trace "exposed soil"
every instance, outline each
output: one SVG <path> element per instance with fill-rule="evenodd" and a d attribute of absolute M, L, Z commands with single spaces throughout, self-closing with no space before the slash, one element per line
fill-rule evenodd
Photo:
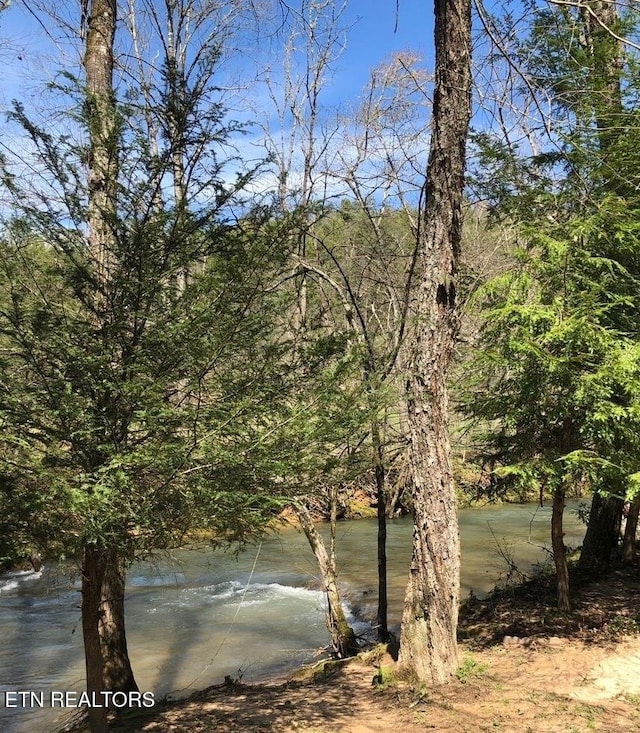
<path fill-rule="evenodd" d="M 307 679 L 252 685 L 229 684 L 200 692 L 187 700 L 157 705 L 151 713 L 115 721 L 112 729 L 121 733 L 191 733 L 203 731 L 253 733 L 305 731 L 309 733 L 423 733 L 428 730 L 456 733 L 499 731 L 510 733 L 614 733 L 640 730 L 640 583 L 637 566 L 613 568 L 602 581 L 580 575 L 573 578 L 577 593 L 574 612 L 562 615 L 553 609 L 553 586 L 546 580 L 503 591 L 484 601 L 471 600 L 461 614 L 460 670 L 448 685 L 438 689 L 417 690 L 393 678 L 394 660 L 382 649 L 375 650 L 357 659 L 308 670 Z M 372 682 L 379 676 L 386 678 L 384 688 Z"/>

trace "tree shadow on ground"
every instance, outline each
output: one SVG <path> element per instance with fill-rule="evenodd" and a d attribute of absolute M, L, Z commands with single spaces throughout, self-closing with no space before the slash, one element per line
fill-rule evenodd
<path fill-rule="evenodd" d="M 338 669 L 309 681 L 289 681 L 284 683 L 252 686 L 230 682 L 201 691 L 184 700 L 158 704 L 151 714 L 131 713 L 115 721 L 110 729 L 115 732 L 154 731 L 170 730 L 174 733 L 189 733 L 202 730 L 237 731 L 251 731 L 258 733 L 296 728 L 303 730 L 332 729 L 339 730 L 344 723 L 366 706 L 367 700 L 360 696 L 354 697 L 350 690 L 349 676 Z"/>
<path fill-rule="evenodd" d="M 554 576 L 542 576 L 517 586 L 497 590 L 484 599 L 471 598 L 463 603 L 460 611 L 459 638 L 477 648 L 484 648 L 503 642 L 505 637 L 533 638 L 540 637 L 577 637 L 588 642 L 607 642 L 617 633 L 640 631 L 640 579 L 637 562 L 627 564 L 618 564 L 586 571 L 575 566 L 571 571 L 572 607 L 571 612 L 562 612 L 556 608 L 556 585 Z"/>

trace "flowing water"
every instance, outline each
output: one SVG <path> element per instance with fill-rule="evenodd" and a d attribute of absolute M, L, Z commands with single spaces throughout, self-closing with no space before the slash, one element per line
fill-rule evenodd
<path fill-rule="evenodd" d="M 323 596 L 320 591 L 314 559 L 304 537 L 292 527 L 237 556 L 220 552 L 182 551 L 130 568 L 127 596 L 127 626 L 130 654 L 140 690 L 153 692 L 157 699 L 166 694 L 177 696 L 223 681 L 225 675 L 250 681 L 281 673 L 312 659 L 327 643 Z M 69 568 L 53 567 L 38 572 L 13 573 L 0 578 L 0 730 L 4 733 L 48 733 L 73 711 L 50 707 L 51 691 L 83 690 L 84 680 L 79 581 Z M 534 564 L 548 561 L 550 506 L 542 509 L 529 505 L 505 505 L 460 511 L 462 546 L 462 595 L 486 593 L 509 572 L 510 560 L 527 573 Z M 358 633 L 366 633 L 368 626 L 362 619 L 374 617 L 376 601 L 376 520 L 363 520 L 338 524 L 340 576 Z M 398 628 L 411 550 L 411 519 L 405 517 L 388 523 L 390 626 Z M 566 544 L 575 547 L 581 543 L 585 528 L 576 515 L 577 501 L 566 510 Z M 4 691 L 42 691 L 42 708 L 37 697 L 23 706 L 19 697 L 6 698 Z M 20 706 L 6 707 L 8 699 Z"/>

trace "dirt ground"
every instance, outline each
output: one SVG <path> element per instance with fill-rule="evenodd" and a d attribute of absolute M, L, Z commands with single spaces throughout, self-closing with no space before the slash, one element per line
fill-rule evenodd
<path fill-rule="evenodd" d="M 337 733 L 386 733 L 393 731 L 416 733 L 430 730 L 455 733 L 476 733 L 484 731 L 505 731 L 509 733 L 571 733 L 640 731 L 640 637 L 603 645 L 552 638 L 525 646 L 501 646 L 471 654 L 462 647 L 462 670 L 467 666 L 468 674 L 439 689 L 420 694 L 400 683 L 393 683 L 384 690 L 371 684 L 378 670 L 370 663 L 352 662 L 319 681 L 219 688 L 204 692 L 193 698 L 156 711 L 151 717 L 120 722 L 112 730 L 184 733 L 207 731 L 254 733 L 278 732 Z"/>
<path fill-rule="evenodd" d="M 491 730 L 509 733 L 608 733 L 640 731 L 640 582 L 637 566 L 615 569 L 603 580 L 575 577 L 576 599 L 572 614 L 560 614 L 553 610 L 553 589 L 548 581 L 509 590 L 484 601 L 471 600 L 461 613 L 460 668 L 449 684 L 437 689 L 417 690 L 394 677 L 394 660 L 381 647 L 349 662 L 339 662 L 307 672 L 307 678 L 260 685 L 227 685 L 204 690 L 187 700 L 158 705 L 149 715 L 118 720 L 111 729 L 120 733 L 191 733 L 209 731 L 236 733 L 356 733 L 421 732 L 478 733 Z M 383 684 L 373 682 L 383 677 Z"/>

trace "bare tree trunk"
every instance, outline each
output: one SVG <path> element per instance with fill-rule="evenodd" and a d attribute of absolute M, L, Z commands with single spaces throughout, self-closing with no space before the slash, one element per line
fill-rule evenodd
<path fill-rule="evenodd" d="M 384 456 L 384 447 L 381 440 L 380 429 L 377 419 L 373 418 L 370 430 L 374 455 L 374 467 L 376 487 L 377 517 L 378 530 L 377 537 L 378 591 L 377 622 L 377 638 L 382 643 L 389 641 L 388 620 L 387 566 L 386 546 L 387 542 L 387 501 Z"/>
<path fill-rule="evenodd" d="M 394 518 L 399 511 L 398 506 L 405 494 L 405 492 L 410 493 L 410 486 L 412 482 L 412 474 L 409 457 L 409 451 L 405 450 L 400 460 L 400 467 L 398 475 L 395 480 L 393 488 L 393 492 L 387 503 L 387 518 Z M 402 434 L 406 434 L 408 431 L 401 427 Z"/>
<path fill-rule="evenodd" d="M 396 514 L 398 504 L 402 498 L 404 491 L 404 485 L 398 483 L 395 487 L 394 492 L 387 504 L 387 518 L 390 519 L 394 518 Z"/>
<path fill-rule="evenodd" d="M 406 674 L 421 682 L 444 683 L 457 669 L 458 657 L 456 637 L 459 597 L 460 548 L 455 494 L 450 459 L 446 378 L 457 330 L 455 278 L 461 235 L 466 143 L 471 109 L 471 0 L 435 0 L 435 33 L 436 65 L 432 133 L 427 175 L 422 238 L 420 242 L 423 271 L 417 301 L 417 321 L 407 382 L 408 415 L 411 434 L 411 460 L 414 488 L 414 525 L 412 558 L 402 620 L 399 665 Z"/>
<path fill-rule="evenodd" d="M 558 609 L 565 611 L 570 611 L 570 582 L 567 555 L 567 549 L 564 542 L 564 533 L 563 522 L 566 492 L 566 484 L 564 478 L 558 478 L 554 487 L 552 508 L 551 533 L 553 557 L 556 570 L 557 598 Z M 570 416 L 565 416 L 563 423 L 563 430 L 560 448 L 563 455 L 568 455 L 574 448 L 573 435 L 574 431 L 573 422 Z"/>
<path fill-rule="evenodd" d="M 565 505 L 565 487 L 562 483 L 554 490 L 551 526 L 552 548 L 556 572 L 558 609 L 566 611 L 570 611 L 570 588 L 566 546 L 564 542 L 563 517 Z"/>
<path fill-rule="evenodd" d="M 82 567 L 82 604 L 81 608 L 83 636 L 85 655 L 86 679 L 87 692 L 90 697 L 95 693 L 99 700 L 101 693 L 104 689 L 103 662 L 99 629 L 101 598 L 101 594 L 105 565 L 104 552 L 92 544 L 87 544 L 84 549 Z M 91 733 L 106 733 L 108 729 L 105 707 L 88 707 L 88 717 Z"/>
<path fill-rule="evenodd" d="M 105 690 L 126 692 L 137 691 L 138 687 L 134 677 L 128 653 L 125 626 L 125 612 L 124 607 L 126 571 L 125 564 L 116 551 L 112 550 L 106 554 L 106 563 L 102 587 L 101 619 L 99 628 L 104 669 L 103 673 Z"/>
<path fill-rule="evenodd" d="M 306 507 L 299 505 L 296 509 L 300 523 L 318 563 L 321 575 L 324 590 L 327 597 L 327 627 L 329 632 L 334 653 L 339 659 L 355 655 L 358 651 L 358 646 L 354 631 L 347 622 L 344 612 L 337 583 L 337 577 L 335 563 L 327 552 L 324 542 L 317 530 Z"/>
<path fill-rule="evenodd" d="M 626 519 L 625 529 L 623 541 L 623 558 L 625 562 L 632 562 L 635 558 L 638 521 L 640 516 L 640 496 L 636 496 L 630 503 Z"/>

